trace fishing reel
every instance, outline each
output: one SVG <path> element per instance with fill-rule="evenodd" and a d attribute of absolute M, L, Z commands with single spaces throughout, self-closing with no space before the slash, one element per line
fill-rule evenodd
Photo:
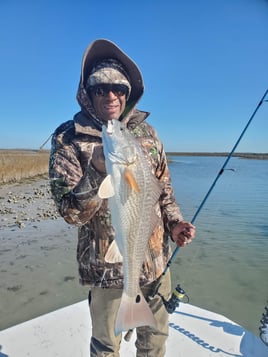
<path fill-rule="evenodd" d="M 162 296 L 159 292 L 158 294 L 161 298 L 164 305 L 168 313 L 171 314 L 174 312 L 179 305 L 180 302 L 184 302 L 187 303 L 189 302 L 189 298 L 179 284 L 178 284 L 172 293 L 172 294 L 169 300 L 166 300 L 163 295 Z"/>

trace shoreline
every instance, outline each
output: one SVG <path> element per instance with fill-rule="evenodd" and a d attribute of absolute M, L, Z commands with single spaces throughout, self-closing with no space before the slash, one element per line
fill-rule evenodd
<path fill-rule="evenodd" d="M 229 152 L 193 152 L 167 151 L 166 154 L 170 156 L 221 156 L 227 156 L 231 153 Z M 3 153 L 9 153 L 18 155 L 19 154 L 23 154 L 27 155 L 32 153 L 39 154 L 49 155 L 50 151 L 51 150 L 27 149 L 6 149 L 0 148 L 0 154 Z M 236 157 L 251 159 L 256 159 L 267 160 L 268 158 L 268 153 L 262 152 L 264 153 L 254 152 L 237 152 L 237 151 L 232 154 L 235 158 Z"/>
<path fill-rule="evenodd" d="M 166 152 L 167 156 L 193 156 L 222 157 L 226 157 L 231 153 L 223 152 Z M 236 152 L 232 154 L 233 157 L 237 157 L 243 159 L 247 159 L 264 160 L 268 160 L 268 153 L 242 153 Z"/>

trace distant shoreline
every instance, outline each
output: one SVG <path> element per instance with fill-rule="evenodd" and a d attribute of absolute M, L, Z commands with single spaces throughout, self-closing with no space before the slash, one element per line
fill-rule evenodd
<path fill-rule="evenodd" d="M 224 157 L 229 155 L 229 152 L 167 152 L 165 153 L 169 156 L 213 156 Z M 250 159 L 264 160 L 268 160 L 268 153 L 240 152 L 235 152 L 232 156 L 241 158 Z M 38 153 L 49 154 L 50 150 L 45 150 L 23 149 L 1 149 L 0 147 L 0 152 L 4 153 L 2 152 L 21 154 Z"/>
<path fill-rule="evenodd" d="M 167 155 L 170 156 L 209 156 L 220 157 L 224 156 L 224 157 L 229 155 L 229 153 L 223 152 L 167 152 Z M 233 153 L 233 155 L 231 156 L 247 159 L 266 160 L 268 160 L 268 153 L 241 153 L 237 152 L 239 153 Z"/>

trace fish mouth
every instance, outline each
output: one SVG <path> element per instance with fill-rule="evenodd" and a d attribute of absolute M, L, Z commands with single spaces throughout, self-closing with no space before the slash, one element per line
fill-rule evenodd
<path fill-rule="evenodd" d="M 113 120 L 108 120 L 107 124 L 106 133 L 110 136 L 113 134 L 114 130 L 113 125 L 114 127 Z"/>

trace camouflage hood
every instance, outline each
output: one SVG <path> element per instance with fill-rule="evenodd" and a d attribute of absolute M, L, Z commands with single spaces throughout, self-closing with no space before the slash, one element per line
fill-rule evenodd
<path fill-rule="evenodd" d="M 142 76 L 138 67 L 131 58 L 126 55 L 121 49 L 112 42 L 104 39 L 99 39 L 89 45 L 85 52 L 82 60 L 81 75 L 77 95 L 78 102 L 84 115 L 93 119 L 97 127 L 100 129 L 102 124 L 96 115 L 91 100 L 86 91 L 86 82 L 93 67 L 101 60 L 110 58 L 120 61 L 127 72 L 131 87 L 131 94 L 127 101 L 125 110 L 120 119 L 121 120 L 127 121 L 128 116 L 132 113 L 137 103 L 143 94 L 144 88 Z"/>

